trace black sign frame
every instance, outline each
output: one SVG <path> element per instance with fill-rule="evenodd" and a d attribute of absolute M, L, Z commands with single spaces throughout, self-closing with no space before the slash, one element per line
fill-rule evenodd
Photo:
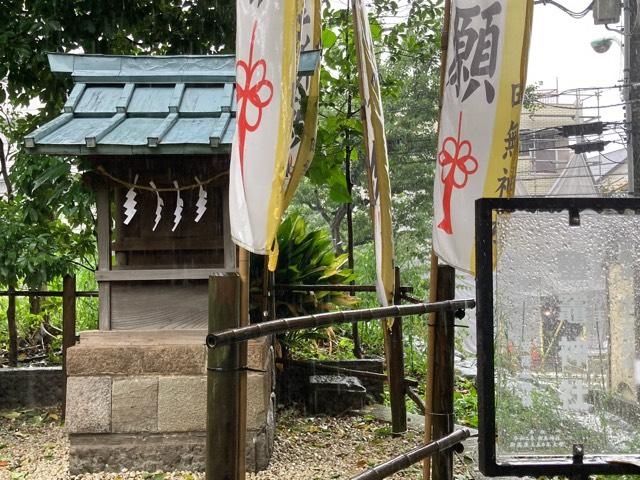
<path fill-rule="evenodd" d="M 477 374 L 479 447 L 478 454 L 480 471 L 487 476 L 561 476 L 585 478 L 589 475 L 602 474 L 614 475 L 631 474 L 640 475 L 640 465 L 624 461 L 624 455 L 611 461 L 602 458 L 585 456 L 581 445 L 574 445 L 572 454 L 565 457 L 541 457 L 536 461 L 515 459 L 498 463 L 496 456 L 496 423 L 494 361 L 494 326 L 493 283 L 494 279 L 493 212 L 513 212 L 517 211 L 536 212 L 568 212 L 568 223 L 579 226 L 581 211 L 614 211 L 620 213 L 630 210 L 640 214 L 640 197 L 611 198 L 595 197 L 538 197 L 533 198 L 481 198 L 475 202 L 476 289 L 477 353 L 478 369 Z M 640 461 L 640 451 L 636 459 Z"/>

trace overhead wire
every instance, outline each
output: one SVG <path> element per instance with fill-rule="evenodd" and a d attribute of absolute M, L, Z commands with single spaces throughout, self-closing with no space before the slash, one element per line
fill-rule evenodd
<path fill-rule="evenodd" d="M 584 10 L 577 12 L 573 11 L 569 9 L 563 5 L 553 0 L 534 0 L 534 5 L 542 4 L 543 5 L 547 5 L 547 4 L 555 6 L 569 15 L 573 18 L 580 19 L 586 16 L 590 10 L 592 10 L 594 4 L 593 0 Z"/>

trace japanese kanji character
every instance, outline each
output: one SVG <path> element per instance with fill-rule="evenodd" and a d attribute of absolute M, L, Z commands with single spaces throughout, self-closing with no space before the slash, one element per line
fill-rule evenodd
<path fill-rule="evenodd" d="M 560 342 L 560 349 L 559 356 L 561 360 L 562 368 L 566 368 L 570 363 L 578 367 L 586 367 L 588 362 L 588 350 L 586 342 L 578 340 L 572 341 L 563 336 Z"/>
<path fill-rule="evenodd" d="M 447 84 L 455 86 L 456 96 L 460 96 L 462 84 L 467 84 L 462 98 L 463 102 L 473 94 L 481 85 L 479 78 L 483 77 L 487 102 L 492 103 L 495 98 L 495 89 L 490 81 L 495 74 L 497 63 L 497 52 L 499 43 L 500 31 L 499 27 L 494 24 L 494 18 L 503 11 L 501 5 L 497 0 L 483 11 L 479 6 L 467 8 L 456 8 L 454 23 L 454 57 L 448 69 L 448 79 Z M 485 21 L 480 29 L 473 28 L 474 19 L 479 16 Z"/>
<path fill-rule="evenodd" d="M 498 178 L 498 187 L 496 191 L 501 199 L 506 196 L 509 191 L 511 191 L 511 184 L 512 180 L 509 174 L 509 170 L 505 168 L 503 170 L 503 176 Z"/>
<path fill-rule="evenodd" d="M 511 121 L 507 134 L 504 140 L 505 144 L 505 151 L 502 157 L 504 159 L 512 157 L 518 141 L 519 123 L 512 120 Z"/>
<path fill-rule="evenodd" d="M 559 386 L 561 400 L 565 409 L 577 411 L 589 411 L 589 405 L 585 402 L 586 398 L 587 390 L 582 380 L 572 379 L 563 379 Z"/>
<path fill-rule="evenodd" d="M 514 107 L 521 104 L 522 102 L 522 85 L 519 83 L 515 83 L 517 84 L 512 84 L 512 107 Z"/>

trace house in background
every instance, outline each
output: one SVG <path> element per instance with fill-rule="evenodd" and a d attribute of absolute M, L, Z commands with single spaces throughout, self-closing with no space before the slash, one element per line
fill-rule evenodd
<path fill-rule="evenodd" d="M 594 123 L 600 120 L 599 114 L 593 115 L 584 114 L 583 102 L 588 98 L 578 93 L 570 95 L 559 93 L 555 90 L 542 90 L 535 108 L 522 111 L 520 123 L 520 143 L 515 192 L 516 196 L 607 196 L 626 192 L 628 188 L 626 156 L 626 148 L 596 153 L 575 153 L 571 146 L 608 139 L 601 134 L 589 136 L 562 136 L 564 126 Z"/>
<path fill-rule="evenodd" d="M 520 151 L 517 170 L 517 177 L 516 192 L 517 196 L 544 196 L 548 194 L 572 158 L 574 152 L 568 147 L 570 139 L 561 136 L 558 127 L 583 123 L 592 120 L 583 114 L 581 98 L 576 96 L 568 99 L 558 94 L 557 90 L 541 90 L 538 104 L 532 109 L 523 109 L 520 119 Z"/>
<path fill-rule="evenodd" d="M 623 147 L 616 150 L 605 153 L 599 153 L 588 158 L 587 161 L 602 195 L 607 195 L 622 194 L 627 192 L 629 185 L 628 176 L 627 149 Z"/>

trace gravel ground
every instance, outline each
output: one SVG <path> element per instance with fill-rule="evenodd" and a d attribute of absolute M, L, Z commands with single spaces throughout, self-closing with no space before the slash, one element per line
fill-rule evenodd
<path fill-rule="evenodd" d="M 401 438 L 391 438 L 389 425 L 370 416 L 316 417 L 303 417 L 290 410 L 279 413 L 274 455 L 267 471 L 247 475 L 247 480 L 272 479 L 301 480 L 332 479 L 347 479 L 359 472 L 421 443 L 421 434 L 410 431 Z M 116 480 L 135 479 L 158 480 L 204 480 L 203 473 L 179 472 L 130 472 L 90 474 L 73 477 L 67 474 L 68 442 L 57 410 L 28 410 L 16 412 L 0 411 L 0 480 L 96 480 L 101 479 Z M 459 457 L 456 461 L 456 480 L 473 475 L 468 466 Z M 389 478 L 421 479 L 420 469 L 416 466 Z"/>

